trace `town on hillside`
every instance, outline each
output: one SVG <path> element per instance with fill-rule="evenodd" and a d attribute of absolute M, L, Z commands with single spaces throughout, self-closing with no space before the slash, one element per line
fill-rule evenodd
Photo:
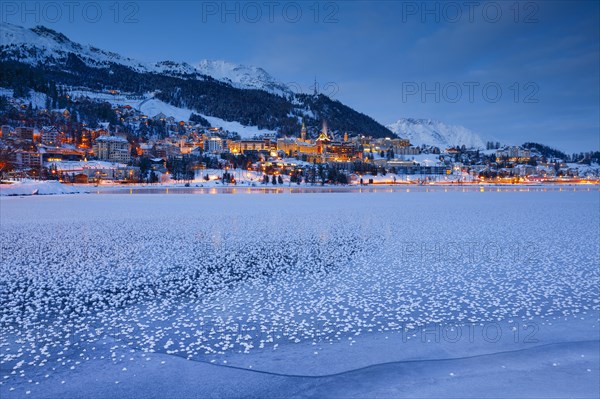
<path fill-rule="evenodd" d="M 485 150 L 460 146 L 445 148 L 412 145 L 408 140 L 400 138 L 372 138 L 367 133 L 352 135 L 329 131 L 325 120 L 321 126 L 303 126 L 294 137 L 265 134 L 243 139 L 238 133 L 210 125 L 205 118 L 194 114 L 186 121 L 180 121 L 161 112 L 149 116 L 129 105 L 94 104 L 92 116 L 85 117 L 85 101 L 75 110 L 66 107 L 61 109 L 35 108 L 19 99 L 3 97 L 0 137 L 0 179 L 40 179 L 82 184 L 131 183 L 166 183 L 170 182 L 232 184 L 323 184 L 477 183 L 488 182 L 517 184 L 543 182 L 596 183 L 600 181 L 599 153 L 565 154 L 540 144 L 526 143 L 521 146 L 508 146 L 495 142 L 488 142 Z"/>

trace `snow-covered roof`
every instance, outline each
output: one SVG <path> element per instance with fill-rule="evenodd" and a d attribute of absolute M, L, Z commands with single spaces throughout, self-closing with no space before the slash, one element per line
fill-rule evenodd
<path fill-rule="evenodd" d="M 46 162 L 45 166 L 54 168 L 59 171 L 71 171 L 87 169 L 122 169 L 127 167 L 127 165 L 120 163 L 116 163 L 105 161 L 94 160 L 92 161 L 58 161 Z"/>
<path fill-rule="evenodd" d="M 115 142 L 128 143 L 128 142 L 125 138 L 118 136 L 111 136 L 103 135 L 105 136 L 101 136 L 96 139 L 96 142 L 100 141 L 104 142 L 108 142 L 110 141 Z"/>

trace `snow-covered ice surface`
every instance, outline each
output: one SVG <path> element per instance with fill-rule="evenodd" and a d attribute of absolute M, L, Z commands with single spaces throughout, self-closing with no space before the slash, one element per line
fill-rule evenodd
<path fill-rule="evenodd" d="M 2 263 L 0 267 L 0 394 L 4 397 L 587 397 L 599 397 L 599 283 L 598 256 L 600 198 L 597 190 L 540 192 L 428 192 L 283 194 L 279 195 L 80 195 L 0 199 Z"/>

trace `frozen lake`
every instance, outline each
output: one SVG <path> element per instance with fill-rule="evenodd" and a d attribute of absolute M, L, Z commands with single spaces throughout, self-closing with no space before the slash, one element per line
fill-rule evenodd
<path fill-rule="evenodd" d="M 2 263 L 0 267 L 0 391 L 2 398 L 21 397 L 474 397 L 598 397 L 600 381 L 599 288 L 600 194 L 594 188 L 500 187 L 369 187 L 362 192 L 350 191 L 313 194 L 281 190 L 280 195 L 212 195 L 209 188 L 174 189 L 154 195 L 74 195 L 0 199 Z"/>

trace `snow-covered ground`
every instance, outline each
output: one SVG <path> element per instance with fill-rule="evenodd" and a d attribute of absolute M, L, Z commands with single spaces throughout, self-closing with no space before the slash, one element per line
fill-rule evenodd
<path fill-rule="evenodd" d="M 0 184 L 0 196 L 36 195 L 70 194 L 86 192 L 85 188 L 66 185 L 56 181 L 47 181 L 27 180 L 7 182 Z"/>
<path fill-rule="evenodd" d="M 597 191 L 499 192 L 441 191 L 432 192 L 348 193 L 286 195 L 75 195 L 0 199 L 0 241 L 2 257 L 0 268 L 0 391 L 2 398 L 21 397 L 468 397 L 599 397 L 599 341 L 598 252 L 600 199 Z"/>

